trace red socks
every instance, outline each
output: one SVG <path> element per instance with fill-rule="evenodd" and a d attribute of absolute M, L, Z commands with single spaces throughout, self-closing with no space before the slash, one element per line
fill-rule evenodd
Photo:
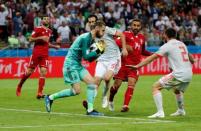
<path fill-rule="evenodd" d="M 43 93 L 43 89 L 45 84 L 45 77 L 41 77 L 40 76 L 39 81 L 38 85 L 39 83 L 38 90 L 38 95 L 43 95 L 42 91 Z"/>
<path fill-rule="evenodd" d="M 128 106 L 133 95 L 134 88 L 131 87 L 133 86 L 128 86 L 128 87 L 125 93 L 124 104 L 124 105 Z"/>

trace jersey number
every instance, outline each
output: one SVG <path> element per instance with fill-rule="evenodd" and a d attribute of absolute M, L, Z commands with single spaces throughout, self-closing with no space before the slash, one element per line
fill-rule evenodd
<path fill-rule="evenodd" d="M 180 48 L 183 61 L 185 62 L 189 61 L 188 56 L 188 54 L 185 48 L 183 47 L 185 46 L 179 46 L 179 48 Z"/>

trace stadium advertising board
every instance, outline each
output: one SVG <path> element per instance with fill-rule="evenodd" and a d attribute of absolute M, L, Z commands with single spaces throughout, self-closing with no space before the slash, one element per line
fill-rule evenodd
<path fill-rule="evenodd" d="M 0 79 L 13 78 L 19 78 L 21 75 L 27 68 L 29 62 L 29 58 L 27 57 L 23 58 L 21 57 L 19 58 L 0 58 Z M 169 68 L 168 63 L 166 58 L 163 57 L 154 61 L 148 65 L 140 69 L 140 74 L 143 75 L 149 75 L 166 74 L 169 72 Z M 64 57 L 50 57 L 49 60 L 49 66 L 48 70 L 47 77 L 62 77 L 62 69 L 63 65 Z M 195 54 L 193 55 L 196 60 L 195 64 L 193 66 L 193 70 L 194 74 L 201 74 L 201 54 Z M 81 63 L 88 69 L 91 74 L 95 74 L 94 73 L 96 62 L 88 63 L 90 62 L 84 61 Z M 37 68 L 31 77 L 34 78 L 38 76 L 39 75 L 39 71 L 38 68 Z"/>

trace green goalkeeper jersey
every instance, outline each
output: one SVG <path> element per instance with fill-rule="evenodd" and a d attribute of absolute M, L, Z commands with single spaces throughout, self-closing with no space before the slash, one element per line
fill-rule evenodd
<path fill-rule="evenodd" d="M 96 59 L 98 54 L 95 52 L 89 52 L 89 49 L 91 45 L 93 42 L 92 36 L 90 32 L 86 33 L 85 33 L 81 35 L 75 40 L 70 48 L 69 47 L 68 53 L 65 60 L 66 61 L 72 60 L 78 63 L 81 63 L 82 58 L 84 58 L 86 60 L 90 61 L 94 60 L 95 57 Z"/>
<path fill-rule="evenodd" d="M 65 59 L 63 67 L 63 72 L 64 80 L 66 84 L 73 84 L 81 81 L 85 76 L 89 72 L 81 65 L 82 58 L 86 60 L 91 61 L 95 60 L 96 57 L 97 59 L 98 54 L 95 52 L 89 52 L 89 49 L 91 45 L 93 42 L 92 36 L 90 32 L 89 33 L 85 33 L 81 35 L 75 40 L 70 48 L 69 47 L 68 53 Z"/>

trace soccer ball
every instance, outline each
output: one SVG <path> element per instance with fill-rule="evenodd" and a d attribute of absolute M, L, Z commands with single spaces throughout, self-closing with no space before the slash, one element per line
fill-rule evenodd
<path fill-rule="evenodd" d="M 97 43 L 94 43 L 90 46 L 89 51 L 90 52 L 96 52 L 98 50 Z"/>
<path fill-rule="evenodd" d="M 97 52 L 99 54 L 103 54 L 106 46 L 106 42 L 105 44 L 104 40 L 99 40 L 99 41 L 92 44 L 89 49 L 89 52 Z"/>

